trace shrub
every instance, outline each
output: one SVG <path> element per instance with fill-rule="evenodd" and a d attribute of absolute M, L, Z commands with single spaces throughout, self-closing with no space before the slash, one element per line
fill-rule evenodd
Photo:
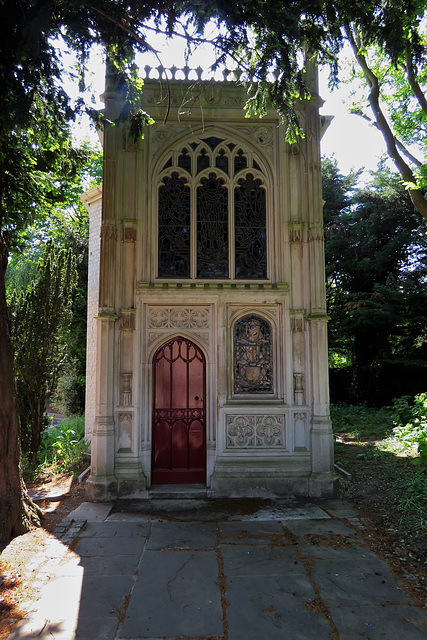
<path fill-rule="evenodd" d="M 393 430 L 393 436 L 405 446 L 412 447 L 415 443 L 418 449 L 419 457 L 413 460 L 413 464 L 420 467 L 420 471 L 427 472 L 427 393 L 422 393 L 415 396 L 413 399 L 409 396 L 404 396 L 395 400 L 392 407 L 394 414 L 394 420 L 395 426 Z"/>
<path fill-rule="evenodd" d="M 40 470 L 51 466 L 57 472 L 71 471 L 82 463 L 84 458 L 84 454 L 88 452 L 89 443 L 84 440 L 84 415 L 69 417 L 56 427 L 47 429 L 42 432 L 41 439 L 41 443 L 38 453 L 38 463 Z"/>

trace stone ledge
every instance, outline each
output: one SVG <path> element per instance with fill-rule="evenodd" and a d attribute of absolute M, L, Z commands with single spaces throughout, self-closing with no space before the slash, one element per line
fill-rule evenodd
<path fill-rule="evenodd" d="M 289 292 L 289 285 L 286 283 L 248 283 L 240 282 L 220 283 L 214 282 L 210 283 L 202 282 L 192 282 L 179 281 L 175 282 L 139 282 L 137 285 L 137 291 L 156 290 L 181 290 L 186 291 L 190 290 L 221 291 L 270 291 Z"/>

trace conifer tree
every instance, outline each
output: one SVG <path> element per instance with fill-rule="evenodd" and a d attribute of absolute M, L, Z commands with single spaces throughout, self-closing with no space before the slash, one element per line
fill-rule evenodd
<path fill-rule="evenodd" d="M 66 335 L 71 319 L 72 293 L 76 283 L 76 265 L 71 250 L 57 249 L 51 240 L 46 246 L 37 268 L 38 276 L 26 290 L 13 292 L 10 303 L 11 333 L 15 354 L 15 365 L 19 412 L 21 428 L 21 443 L 22 449 L 32 461 L 36 461 L 41 432 L 47 424 L 45 414 L 48 397 L 55 389 L 59 376 L 67 362 L 67 342 Z"/>

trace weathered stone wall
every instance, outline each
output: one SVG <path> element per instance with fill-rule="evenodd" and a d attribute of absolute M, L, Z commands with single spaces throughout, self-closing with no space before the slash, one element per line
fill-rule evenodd
<path fill-rule="evenodd" d="M 85 432 L 87 440 L 91 438 L 93 424 L 96 413 L 96 356 L 97 330 L 95 317 L 98 312 L 99 286 L 101 213 L 102 209 L 102 187 L 97 187 L 84 194 L 81 198 L 89 214 L 89 246 L 88 269 L 88 292 L 87 315 L 87 342 L 86 365 L 86 391 L 85 414 Z"/>

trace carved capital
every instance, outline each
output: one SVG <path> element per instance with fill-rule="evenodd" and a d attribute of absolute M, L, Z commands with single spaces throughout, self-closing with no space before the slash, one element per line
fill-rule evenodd
<path fill-rule="evenodd" d="M 131 225 L 123 224 L 122 231 L 122 242 L 125 243 L 135 243 L 137 238 L 137 231 L 135 226 Z"/>
<path fill-rule="evenodd" d="M 289 224 L 289 242 L 292 243 L 301 243 L 303 239 L 303 223 L 299 222 L 294 222 Z"/>
<path fill-rule="evenodd" d="M 132 309 L 122 309 L 120 313 L 120 322 L 119 326 L 120 330 L 125 331 L 133 331 L 135 328 L 135 311 Z"/>
<path fill-rule="evenodd" d="M 303 332 L 305 327 L 305 315 L 304 310 L 291 310 L 290 313 L 291 330 L 294 332 Z"/>
<path fill-rule="evenodd" d="M 323 241 L 324 239 L 324 229 L 322 224 L 314 224 L 310 226 L 309 231 L 309 240 L 312 241 Z"/>
<path fill-rule="evenodd" d="M 111 222 L 102 222 L 101 228 L 100 235 L 102 239 L 109 239 L 116 240 L 117 238 L 117 228 L 115 224 Z"/>

